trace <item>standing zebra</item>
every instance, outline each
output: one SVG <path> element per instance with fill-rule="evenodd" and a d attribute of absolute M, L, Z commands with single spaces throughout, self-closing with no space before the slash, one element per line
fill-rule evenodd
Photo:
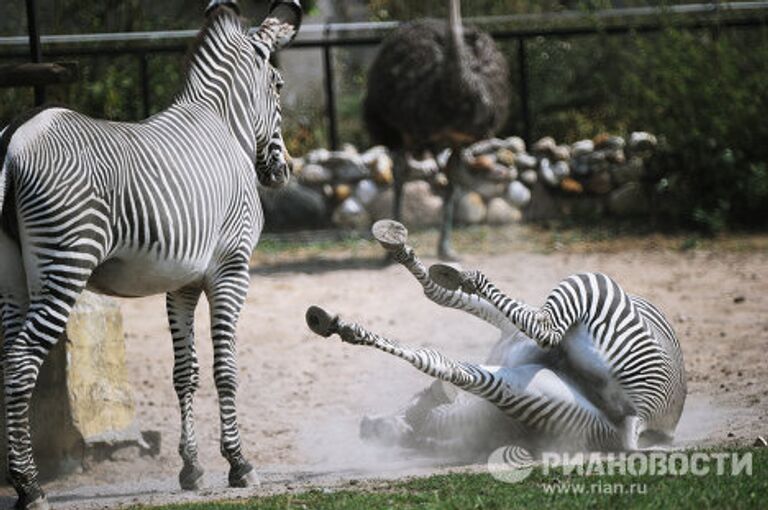
<path fill-rule="evenodd" d="M 236 1 L 212 0 L 206 10 L 207 20 L 192 50 L 184 88 L 170 108 L 139 123 L 107 122 L 57 107 L 35 111 L 5 129 L 0 147 L 0 209 L 2 216 L 0 235 L 0 311 L 4 336 L 5 413 L 10 480 L 19 495 L 18 508 L 48 508 L 32 456 L 28 416 L 29 402 L 42 362 L 64 331 L 72 306 L 84 288 L 115 296 L 136 297 L 167 292 L 167 309 L 174 350 L 174 385 L 182 411 L 179 451 L 184 464 L 178 479 L 185 490 L 197 488 L 203 474 L 198 458 L 192 403 L 199 379 L 193 329 L 194 310 L 203 291 L 210 302 L 215 382 L 219 398 L 222 454 L 230 462 L 229 485 L 244 486 L 256 480 L 252 467 L 243 456 L 235 408 L 237 377 L 234 333 L 249 284 L 249 260 L 264 224 L 256 185 L 281 186 L 290 178 L 291 165 L 282 140 L 279 98 L 282 78 L 269 62 L 270 54 L 292 41 L 301 23 L 301 7 L 298 0 L 274 0 L 266 20 L 251 34 L 241 23 Z"/>
<path fill-rule="evenodd" d="M 428 298 L 441 305 L 463 310 L 499 328 L 503 335 L 486 365 L 451 360 L 436 350 L 410 348 L 332 316 L 314 306 L 307 311 L 307 322 L 315 332 L 326 337 L 336 332 L 347 343 L 372 346 L 410 362 L 416 368 L 450 385 L 436 384 L 419 394 L 403 412 L 393 416 L 362 420 L 361 435 L 409 447 L 435 450 L 439 453 L 465 455 L 469 444 L 488 451 L 510 441 L 536 452 L 568 449 L 630 450 L 671 439 L 686 398 L 686 384 L 682 353 L 674 332 L 659 310 L 643 299 L 628 294 L 612 279 L 600 273 L 581 273 L 565 279 L 550 293 L 542 307 L 536 308 L 506 296 L 478 271 L 461 272 L 440 264 L 427 270 L 409 246 L 405 245 L 406 232 L 402 225 L 387 220 L 374 224 L 374 235 L 389 252 L 417 278 Z M 468 392 L 456 394 L 453 385 Z"/>

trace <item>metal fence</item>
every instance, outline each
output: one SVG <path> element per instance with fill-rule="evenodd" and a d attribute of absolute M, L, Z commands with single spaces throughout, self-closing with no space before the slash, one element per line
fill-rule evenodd
<path fill-rule="evenodd" d="M 530 82 L 527 43 L 531 38 L 571 38 L 598 34 L 612 35 L 657 32 L 669 27 L 697 30 L 711 30 L 716 37 L 721 31 L 768 25 L 768 1 L 693 4 L 655 8 L 651 7 L 603 10 L 589 13 L 569 11 L 549 14 L 502 16 L 472 18 L 465 21 L 487 31 L 498 41 L 517 41 L 517 88 L 524 139 L 530 143 L 533 122 L 530 105 Z M 46 58 L 82 56 L 132 55 L 137 59 L 143 109 L 145 116 L 150 115 L 150 79 L 148 57 L 155 54 L 186 53 L 190 40 L 197 34 L 195 30 L 71 35 L 53 35 L 40 37 L 42 53 Z M 322 53 L 325 102 L 328 126 L 328 145 L 334 149 L 339 146 L 336 80 L 334 69 L 334 52 L 335 48 L 377 46 L 388 33 L 398 25 L 394 22 L 370 22 L 366 23 L 342 23 L 308 24 L 302 27 L 301 33 L 289 49 L 320 49 Z M 29 56 L 29 38 L 21 37 L 0 37 L 0 58 L 17 60 Z"/>

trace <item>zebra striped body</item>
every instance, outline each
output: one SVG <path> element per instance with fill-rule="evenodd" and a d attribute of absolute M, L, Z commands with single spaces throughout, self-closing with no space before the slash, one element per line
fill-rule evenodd
<path fill-rule="evenodd" d="M 396 222 L 386 222 L 388 232 L 374 226 L 374 234 L 395 259 L 407 268 L 421 284 L 427 297 L 440 305 L 460 309 L 493 324 L 503 333 L 484 365 L 452 360 L 432 349 L 412 349 L 312 308 L 308 313 L 309 326 L 320 334 L 338 333 L 345 342 L 372 346 L 404 359 L 423 372 L 438 379 L 431 387 L 417 394 L 406 407 L 394 415 L 362 419 L 361 436 L 381 442 L 431 451 L 440 455 L 470 460 L 511 442 L 535 451 L 579 450 L 631 450 L 672 439 L 687 393 L 682 353 L 672 328 L 657 308 L 643 299 L 626 293 L 614 280 L 600 273 L 581 273 L 565 279 L 551 291 L 542 307 L 536 308 L 506 296 L 481 273 L 472 271 L 462 273 L 440 264 L 427 270 L 410 247 L 406 246 L 402 226 L 392 242 Z M 457 394 L 453 387 L 465 390 Z"/>
<path fill-rule="evenodd" d="M 247 258 L 258 239 L 263 222 L 253 167 L 230 135 L 220 117 L 195 106 L 175 106 L 141 124 L 117 123 L 93 120 L 71 110 L 47 109 L 17 130 L 8 149 L 7 168 L 17 185 L 16 200 L 20 224 L 19 240 L 24 249 L 25 267 L 39 266 L 57 258 L 76 259 L 93 269 L 86 286 L 98 292 L 125 297 L 145 296 L 176 289 L 198 282 L 222 259 L 236 254 Z M 55 240 L 58 248 L 53 253 L 46 245 Z M 31 298 L 44 290 L 30 288 Z"/>
<path fill-rule="evenodd" d="M 252 36 L 241 24 L 234 1 L 211 0 L 206 23 L 191 54 L 185 87 L 171 107 L 138 124 L 97 120 L 64 108 L 46 108 L 4 130 L 0 147 L 0 211 L 2 215 L 0 237 L 0 315 L 2 320 L 9 475 L 19 495 L 19 508 L 47 508 L 31 453 L 28 417 L 29 398 L 45 356 L 63 333 L 70 310 L 85 287 L 109 295 L 136 297 L 167 292 L 167 309 L 174 346 L 174 383 L 181 409 L 180 453 L 184 464 L 179 477 L 183 488 L 197 488 L 203 472 L 197 458 L 192 401 L 199 379 L 193 327 L 194 310 L 203 292 L 210 303 L 215 381 L 219 397 L 222 453 L 230 463 L 229 485 L 244 486 L 253 480 L 253 469 L 242 454 L 235 405 L 237 378 L 235 334 L 238 317 L 249 286 L 249 260 L 264 223 L 256 186 L 280 186 L 289 179 L 290 169 L 282 138 L 279 102 L 280 76 L 268 61 L 271 53 L 291 39 L 300 22 L 300 7 L 295 0 L 275 0 L 269 16 Z"/>

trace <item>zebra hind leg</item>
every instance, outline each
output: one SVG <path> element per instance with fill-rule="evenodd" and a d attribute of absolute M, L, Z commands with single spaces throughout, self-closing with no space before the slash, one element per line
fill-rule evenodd
<path fill-rule="evenodd" d="M 237 369 L 235 334 L 239 315 L 246 297 L 249 283 L 248 260 L 245 256 L 222 266 L 216 272 L 206 290 L 210 304 L 211 330 L 214 352 L 214 378 L 218 394 L 221 432 L 220 448 L 222 454 L 230 464 L 228 482 L 231 487 L 245 487 L 259 484 L 258 479 L 253 466 L 243 457 L 239 428 L 236 411 Z"/>
<path fill-rule="evenodd" d="M 195 348 L 194 329 L 194 312 L 202 290 L 195 287 L 168 293 L 166 299 L 167 311 L 170 329 L 173 341 L 174 357 L 173 384 L 179 402 L 181 418 L 181 431 L 178 451 L 184 464 L 179 475 L 179 483 L 183 490 L 195 490 L 199 488 L 204 472 L 198 460 L 198 448 L 196 439 L 193 406 L 194 394 L 199 385 L 199 366 Z"/>
<path fill-rule="evenodd" d="M 49 352 L 64 332 L 71 309 L 84 286 L 85 281 L 69 282 L 68 293 L 51 293 L 44 288 L 40 295 L 31 300 L 22 328 L 15 337 L 6 338 L 3 347 L 3 364 L 5 395 L 5 420 L 8 445 L 8 477 L 20 497 L 15 508 L 30 510 L 43 510 L 49 508 L 45 495 L 38 482 L 38 470 L 33 460 L 29 416 L 30 400 L 42 365 Z M 62 288 L 66 279 L 62 274 L 56 280 L 57 290 Z"/>

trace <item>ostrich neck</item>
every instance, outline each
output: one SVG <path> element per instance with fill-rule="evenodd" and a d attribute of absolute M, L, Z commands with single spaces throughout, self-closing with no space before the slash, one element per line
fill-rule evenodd
<path fill-rule="evenodd" d="M 465 55 L 466 51 L 464 37 L 464 33 L 461 16 L 460 0 L 450 0 L 448 30 L 448 40 L 449 38 L 448 51 L 449 55 L 456 63 L 461 64 L 465 63 Z"/>

